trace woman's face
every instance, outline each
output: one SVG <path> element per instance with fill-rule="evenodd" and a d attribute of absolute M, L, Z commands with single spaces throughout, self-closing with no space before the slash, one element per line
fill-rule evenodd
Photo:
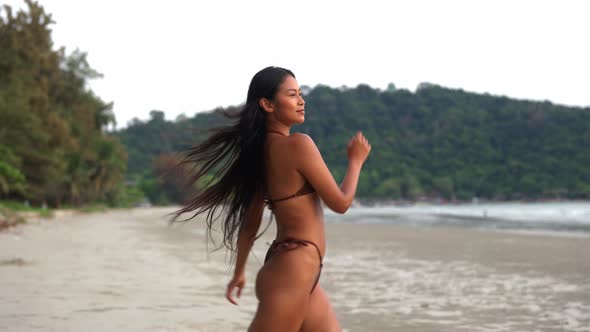
<path fill-rule="evenodd" d="M 289 75 L 288 75 L 278 89 L 273 102 L 274 115 L 276 116 L 278 120 L 286 124 L 299 124 L 304 122 L 305 118 L 304 119 L 305 114 L 304 110 L 305 102 L 302 96 L 301 90 L 295 78 Z"/>

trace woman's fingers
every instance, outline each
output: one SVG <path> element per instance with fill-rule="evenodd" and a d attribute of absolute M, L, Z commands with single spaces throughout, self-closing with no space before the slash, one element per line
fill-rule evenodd
<path fill-rule="evenodd" d="M 237 305 L 239 304 L 237 302 L 233 295 L 235 289 L 237 288 L 237 297 L 240 298 L 242 290 L 244 286 L 244 280 L 242 279 L 233 279 L 228 285 L 226 293 L 226 297 L 232 304 Z"/>
<path fill-rule="evenodd" d="M 234 304 L 235 304 L 235 302 L 232 297 L 231 293 L 231 289 L 229 286 L 226 292 L 226 299 L 230 302 Z"/>
<path fill-rule="evenodd" d="M 357 141 L 361 143 L 366 146 L 370 146 L 367 139 L 362 133 L 361 131 L 357 131 L 355 135 L 350 139 L 348 145 L 346 146 L 350 147 L 355 141 Z"/>
<path fill-rule="evenodd" d="M 228 286 L 227 292 L 226 293 L 226 297 L 232 304 L 237 305 L 238 305 L 237 301 L 234 299 L 232 293 L 235 287 L 231 282 Z M 238 298 L 241 291 L 241 289 L 239 289 L 238 292 Z"/>

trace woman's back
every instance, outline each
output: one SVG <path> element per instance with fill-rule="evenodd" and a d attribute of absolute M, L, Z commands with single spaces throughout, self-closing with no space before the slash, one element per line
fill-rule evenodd
<path fill-rule="evenodd" d="M 319 197 L 307 179 L 297 170 L 298 160 L 301 156 L 293 153 L 296 135 L 303 135 L 297 133 L 287 136 L 269 133 L 264 150 L 264 156 L 266 192 L 267 198 L 272 201 L 271 207 L 276 219 L 278 240 L 291 237 L 295 238 L 308 239 L 318 244 L 323 255 L 325 251 L 325 242 L 322 205 Z M 290 197 L 303 188 L 312 190 L 304 190 L 301 195 Z"/>

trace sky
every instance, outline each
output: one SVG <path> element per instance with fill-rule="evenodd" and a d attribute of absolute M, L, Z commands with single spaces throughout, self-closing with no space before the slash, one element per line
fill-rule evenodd
<path fill-rule="evenodd" d="M 197 112 L 244 103 L 250 79 L 258 70 L 271 65 L 284 67 L 294 71 L 299 84 L 312 87 L 318 84 L 354 87 L 362 83 L 384 90 L 389 83 L 414 91 L 419 83 L 427 82 L 474 92 L 532 100 L 548 100 L 557 104 L 573 106 L 590 106 L 590 19 L 590 2 L 582 0 L 525 0 L 461 1 L 457 0 L 357 1 L 280 1 L 178 1 L 46 0 L 39 2 L 56 22 L 52 27 L 55 48 L 65 46 L 67 54 L 76 49 L 87 52 L 90 65 L 105 76 L 90 82 L 89 88 L 104 101 L 113 102 L 118 128 L 124 128 L 132 118 L 148 119 L 150 110 L 162 110 L 171 121 L 181 114 L 191 117 Z M 2 1 L 15 9 L 24 7 L 24 1 Z"/>

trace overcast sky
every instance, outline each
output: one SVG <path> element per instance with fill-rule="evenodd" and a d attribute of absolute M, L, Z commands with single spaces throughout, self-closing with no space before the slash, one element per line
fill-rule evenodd
<path fill-rule="evenodd" d="M 414 91 L 419 82 L 429 82 L 449 87 L 525 99 L 546 100 L 565 105 L 590 106 L 590 1 L 503 0 L 483 1 L 472 0 L 342 1 L 132 1 L 46 0 L 39 3 L 54 17 L 53 38 L 56 47 L 65 46 L 68 53 L 77 48 L 87 53 L 91 66 L 103 74 L 104 78 L 90 82 L 91 89 L 105 101 L 113 101 L 119 129 L 134 117 L 148 119 L 150 110 L 163 110 L 169 120 L 184 112 L 188 116 L 220 106 L 236 105 L 245 101 L 249 80 L 259 70 L 272 64 L 294 70 L 300 85 L 356 86 L 361 83 L 384 89 L 388 83 Z M 25 2 L 10 0 L 1 2 L 20 9 Z"/>

